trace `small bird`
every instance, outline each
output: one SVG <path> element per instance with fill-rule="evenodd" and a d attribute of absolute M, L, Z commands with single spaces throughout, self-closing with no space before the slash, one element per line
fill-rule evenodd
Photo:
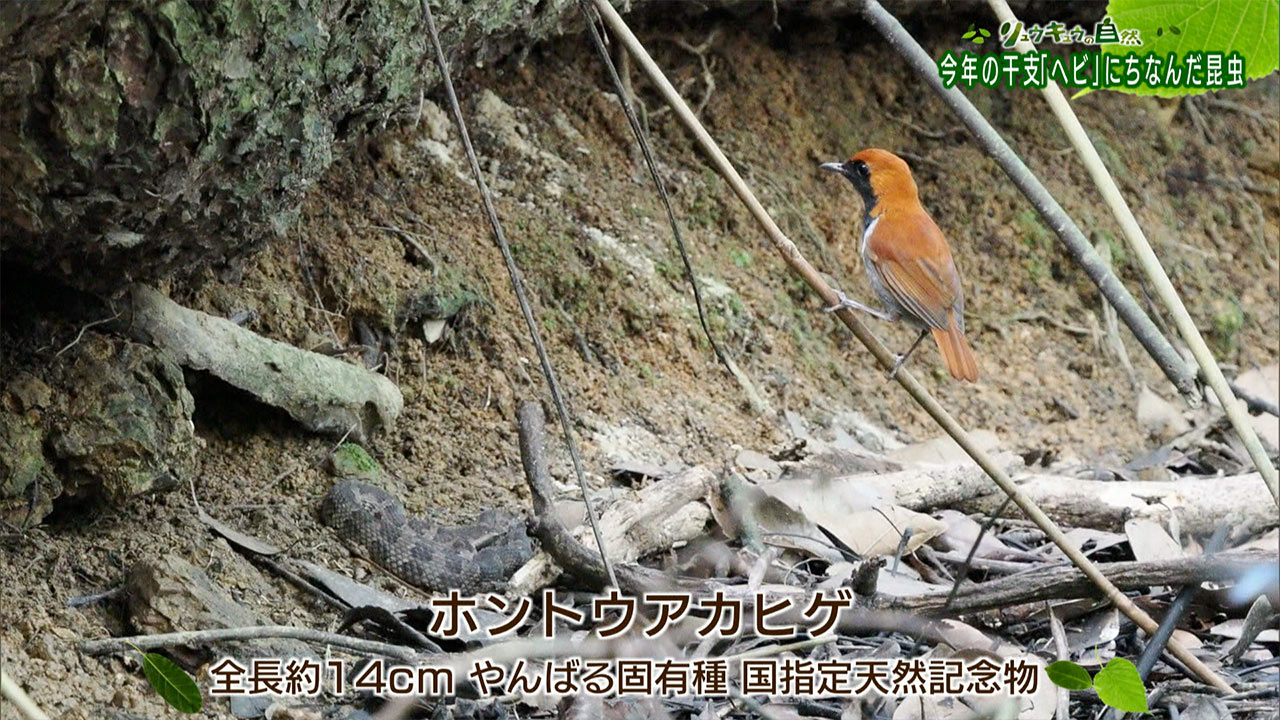
<path fill-rule="evenodd" d="M 860 253 L 872 286 L 887 309 L 880 310 L 855 302 L 840 292 L 840 304 L 827 310 L 832 311 L 847 307 L 863 311 L 889 322 L 905 318 L 922 329 L 906 353 L 898 357 L 890 373 L 893 378 L 927 334 L 932 334 L 951 376 L 959 380 L 976 381 L 978 375 L 977 362 L 964 334 L 963 299 L 961 280 L 945 237 L 920 203 L 917 187 L 906 162 L 887 150 L 871 148 L 859 152 L 848 161 L 824 163 L 820 168 L 842 174 L 850 180 L 864 200 L 864 225 Z"/>

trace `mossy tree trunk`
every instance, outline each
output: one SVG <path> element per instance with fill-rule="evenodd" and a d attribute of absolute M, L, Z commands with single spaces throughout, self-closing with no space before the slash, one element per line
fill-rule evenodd
<path fill-rule="evenodd" d="M 350 142 L 385 125 L 396 113 L 412 113 L 422 92 L 436 81 L 418 0 L 247 0 L 116 3 L 70 0 L 37 0 L 0 5 L 0 247 L 6 262 L 88 291 L 112 294 L 130 280 L 152 280 L 230 266 L 268 238 L 283 232 L 295 221 L 300 198 Z M 562 18 L 574 19 L 570 1 L 444 0 L 436 3 L 445 42 L 459 63 L 495 57 L 511 45 L 557 32 Z"/>

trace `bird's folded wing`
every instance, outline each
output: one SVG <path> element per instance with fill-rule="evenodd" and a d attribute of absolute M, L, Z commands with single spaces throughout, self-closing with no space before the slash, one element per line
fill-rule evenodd
<path fill-rule="evenodd" d="M 882 259 L 879 266 L 886 288 L 901 305 L 918 319 L 930 327 L 946 329 L 952 324 L 947 312 L 956 304 L 960 295 L 958 275 L 948 255 L 943 257 L 943 262 L 928 258 L 902 259 Z"/>

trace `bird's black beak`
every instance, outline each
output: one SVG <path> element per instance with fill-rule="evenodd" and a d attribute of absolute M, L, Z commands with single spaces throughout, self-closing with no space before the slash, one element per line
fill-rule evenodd
<path fill-rule="evenodd" d="M 877 202 L 875 193 L 871 185 L 865 166 L 861 162 L 850 160 L 852 161 L 822 163 L 819 167 L 824 170 L 835 172 L 843 176 L 851 182 L 855 188 L 867 203 L 867 207 L 873 207 Z"/>
<path fill-rule="evenodd" d="M 849 163 L 845 162 L 829 162 L 820 164 L 820 169 L 838 173 L 847 177 L 851 177 Z"/>

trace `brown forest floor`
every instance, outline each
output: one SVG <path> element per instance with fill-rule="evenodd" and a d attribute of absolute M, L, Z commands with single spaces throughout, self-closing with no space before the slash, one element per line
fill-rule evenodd
<path fill-rule="evenodd" d="M 869 293 L 855 254 L 862 207 L 849 185 L 816 166 L 871 145 L 912 153 L 923 200 L 950 238 L 964 275 L 970 335 L 983 376 L 975 386 L 957 384 L 942 376 L 935 348 L 923 348 L 913 367 L 966 426 L 994 431 L 1009 450 L 1069 457 L 1100 467 L 1119 465 L 1156 445 L 1135 422 L 1129 378 L 1097 338 L 1064 329 L 1101 327 L 1099 295 L 1004 176 L 918 80 L 858 25 L 797 23 L 774 34 L 763 19 L 723 23 L 708 53 L 716 85 L 701 117 L 804 253 L 858 297 Z M 410 511 L 436 505 L 458 520 L 485 506 L 519 506 L 524 498 L 512 421 L 517 401 L 545 394 L 530 344 L 450 126 L 430 108 L 419 122 L 369 140 L 312 192 L 296 229 L 248 263 L 241 279 L 211 278 L 198 292 L 174 291 L 180 301 L 216 314 L 253 310 L 252 330 L 305 347 L 352 342 L 355 317 L 398 332 L 387 372 L 405 392 L 405 410 L 396 428 L 368 448 L 400 481 Z M 531 290 L 552 357 L 568 390 L 593 476 L 625 457 L 720 465 L 742 447 L 768 451 L 789 440 L 784 421 L 751 413 L 740 387 L 716 365 L 699 329 L 661 208 L 634 151 L 625 121 L 581 37 L 535 47 L 524 62 L 469 70 L 459 82 L 505 226 Z M 1096 92 L 1074 103 L 1199 324 L 1227 364 L 1243 369 L 1277 362 L 1280 333 L 1277 82 L 1219 96 L 1266 114 L 1268 124 L 1215 106 L 1205 107 L 1212 142 L 1166 103 Z M 185 490 L 48 526 L 3 550 L 0 579 L 0 642 L 30 691 L 56 713 L 95 718 L 103 705 L 156 717 L 165 714 L 133 665 L 79 657 L 65 640 L 119 630 L 118 607 L 65 609 L 65 599 L 114 586 L 132 563 L 170 549 L 188 558 L 270 621 L 328 627 L 331 613 L 237 560 L 193 518 Z M 715 333 L 773 406 L 820 426 L 852 410 L 908 440 L 935 436 L 933 427 L 783 265 L 724 185 L 704 165 L 683 132 L 638 82 L 649 103 L 653 140 L 699 274 L 706 282 Z M 309 559 L 349 569 L 358 565 L 313 515 L 330 479 L 318 466 L 332 444 L 213 388 L 197 391 L 197 432 L 205 442 L 196 487 L 209 512 Z M 979 90 L 969 93 L 1093 240 L 1115 242 L 1120 234 L 1036 92 Z M 711 25 L 688 29 L 650 24 L 642 35 L 688 97 L 701 98 L 704 86 L 698 59 L 668 39 L 702 43 Z M 461 287 L 484 299 L 453 320 L 443 341 L 425 348 L 416 325 L 397 328 L 396 313 L 434 297 L 456 298 Z M 1172 398 L 1154 366 L 1126 334 L 1126 346 L 1143 382 Z M 895 347 L 906 347 L 912 331 L 873 322 L 872 328 Z M 418 258 L 390 227 L 412 232 L 432 260 Z M 1134 269 L 1119 250 L 1121 275 L 1142 298 Z M 927 46 L 940 53 L 952 34 L 942 27 Z M 566 480 L 568 464 L 561 454 L 553 470 Z M 1264 189 L 1260 194 L 1237 189 L 1239 179 Z"/>

